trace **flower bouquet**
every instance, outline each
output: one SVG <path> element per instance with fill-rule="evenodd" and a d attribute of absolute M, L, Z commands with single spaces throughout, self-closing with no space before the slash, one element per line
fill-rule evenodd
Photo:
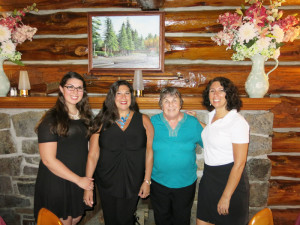
<path fill-rule="evenodd" d="M 17 44 L 20 44 L 27 40 L 31 41 L 33 36 L 36 32 L 38 28 L 33 28 L 29 26 L 22 23 L 22 19 L 28 12 L 33 11 L 38 11 L 35 3 L 31 6 L 26 7 L 22 10 L 15 10 L 11 13 L 3 13 L 0 19 L 0 57 L 11 61 L 19 65 L 24 65 L 21 61 L 21 53 L 18 51 L 16 49 Z"/>
<path fill-rule="evenodd" d="M 284 42 L 293 42 L 300 33 L 300 26 L 299 19 L 294 15 L 289 15 L 282 19 L 283 12 L 278 10 L 278 9 L 285 0 L 276 0 L 274 1 L 270 0 L 270 4 L 267 8 L 263 6 L 263 0 L 245 0 L 245 3 L 251 4 L 247 10 L 243 5 L 233 13 L 228 12 L 219 16 L 218 22 L 223 25 L 223 30 L 217 33 L 212 39 L 214 41 L 219 45 L 225 45 L 227 46 L 226 50 L 231 49 L 235 51 L 231 58 L 235 61 L 240 61 L 246 58 L 250 58 L 257 54 L 264 56 L 265 60 L 270 58 L 277 59 L 280 54 L 280 48 Z"/>

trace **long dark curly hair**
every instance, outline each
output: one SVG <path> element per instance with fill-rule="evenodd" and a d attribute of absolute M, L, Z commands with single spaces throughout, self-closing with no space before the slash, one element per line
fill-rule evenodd
<path fill-rule="evenodd" d="M 213 82 L 220 82 L 220 85 L 223 87 L 226 94 L 226 96 L 225 97 L 227 102 L 226 109 L 229 111 L 233 109 L 236 109 L 238 112 L 242 106 L 242 102 L 239 96 L 239 93 L 237 88 L 232 81 L 227 78 L 223 77 L 217 77 L 211 80 L 210 80 L 205 89 L 203 92 L 203 102 L 202 104 L 206 107 L 208 111 L 212 111 L 214 108 L 211 104 L 209 98 L 209 91 L 211 86 Z"/>
<path fill-rule="evenodd" d="M 111 86 L 109 90 L 105 100 L 103 103 L 103 107 L 95 118 L 93 122 L 93 125 L 91 129 L 91 133 L 96 133 L 98 132 L 100 127 L 104 130 L 108 128 L 120 117 L 119 114 L 118 109 L 115 103 L 115 97 L 118 90 L 121 85 L 124 85 L 128 87 L 130 91 L 131 95 L 131 104 L 129 107 L 129 109 L 135 112 L 139 112 L 139 108 L 134 95 L 132 86 L 126 81 L 124 80 L 119 80 L 114 83 Z"/>
<path fill-rule="evenodd" d="M 50 131 L 61 136 L 67 136 L 69 128 L 70 119 L 68 113 L 68 108 L 65 103 L 65 99 L 62 92 L 59 89 L 58 97 L 56 103 L 52 108 L 47 111 L 40 121 L 36 127 L 36 133 L 40 123 L 46 118 L 50 117 L 53 118 L 53 122 L 51 125 Z M 60 86 L 63 88 L 69 79 L 74 78 L 82 81 L 83 85 L 83 96 L 80 102 L 76 103 L 76 107 L 79 111 L 81 120 L 83 120 L 87 128 L 91 126 L 93 115 L 89 104 L 88 99 L 86 88 L 86 84 L 83 77 L 79 74 L 75 72 L 68 72 L 64 76 L 60 82 Z M 88 130 L 87 136 L 90 136 L 90 132 Z"/>

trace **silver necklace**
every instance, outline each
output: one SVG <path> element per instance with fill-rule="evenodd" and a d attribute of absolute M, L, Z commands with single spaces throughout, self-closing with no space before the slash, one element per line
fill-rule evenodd
<path fill-rule="evenodd" d="M 70 119 L 75 120 L 79 120 L 80 118 L 79 110 L 76 111 L 78 112 L 74 115 L 70 113 L 68 113 Z"/>

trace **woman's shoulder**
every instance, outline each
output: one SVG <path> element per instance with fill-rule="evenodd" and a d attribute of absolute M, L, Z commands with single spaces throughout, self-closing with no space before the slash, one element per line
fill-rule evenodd
<path fill-rule="evenodd" d="M 194 121 L 198 121 L 196 117 L 197 116 L 193 116 L 186 113 L 184 113 L 184 117 L 185 116 L 187 120 Z"/>
<path fill-rule="evenodd" d="M 55 114 L 54 112 L 49 110 L 50 111 L 47 111 L 41 120 L 40 124 L 43 125 L 47 124 L 51 124 L 55 122 Z"/>
<path fill-rule="evenodd" d="M 249 127 L 249 125 L 247 121 L 245 118 L 243 118 L 245 117 L 238 112 L 236 110 L 232 116 L 232 125 L 235 126 L 235 125 L 238 126 L 242 126 L 240 125 L 247 126 Z"/>
<path fill-rule="evenodd" d="M 202 130 L 204 126 L 201 123 L 198 119 L 197 117 L 191 115 L 185 114 L 186 116 L 186 122 L 188 126 L 192 126 L 196 128 L 196 129 L 200 129 Z"/>
<path fill-rule="evenodd" d="M 150 118 L 152 123 L 155 123 L 156 121 L 156 123 L 160 121 L 161 121 L 161 119 L 162 113 L 157 113 L 159 114 L 152 115 Z"/>

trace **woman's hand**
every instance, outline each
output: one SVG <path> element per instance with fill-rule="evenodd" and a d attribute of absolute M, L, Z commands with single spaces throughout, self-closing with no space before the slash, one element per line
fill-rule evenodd
<path fill-rule="evenodd" d="M 77 185 L 81 188 L 85 190 L 89 190 L 87 191 L 93 190 L 94 186 L 93 178 L 85 177 L 80 177 L 77 183 Z"/>
<path fill-rule="evenodd" d="M 196 117 L 197 116 L 197 112 L 196 111 L 188 110 L 190 111 L 186 111 L 185 113 L 192 116 Z"/>
<path fill-rule="evenodd" d="M 221 215 L 228 215 L 229 213 L 230 198 L 225 197 L 222 195 L 219 201 L 217 206 L 217 210 L 220 216 Z"/>
<path fill-rule="evenodd" d="M 93 192 L 92 190 L 90 191 L 85 190 L 84 193 L 83 200 L 85 204 L 91 207 L 93 207 L 94 202 L 93 201 Z"/>
<path fill-rule="evenodd" d="M 142 198 L 147 198 L 150 194 L 150 184 L 146 183 L 146 182 L 145 180 L 141 186 L 138 196 L 140 196 Z"/>

